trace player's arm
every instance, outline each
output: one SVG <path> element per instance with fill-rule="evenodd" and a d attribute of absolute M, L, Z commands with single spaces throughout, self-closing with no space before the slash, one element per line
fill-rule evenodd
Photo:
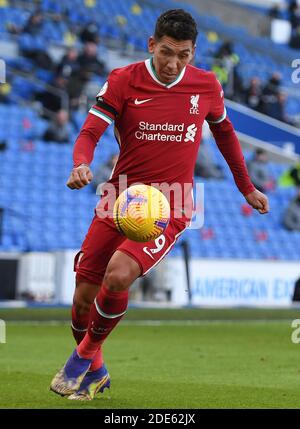
<path fill-rule="evenodd" d="M 212 107 L 210 112 L 206 119 L 210 127 L 219 149 L 226 161 L 233 175 L 236 185 L 247 201 L 253 208 L 258 210 L 262 214 L 266 214 L 269 210 L 268 198 L 262 193 L 255 188 L 250 179 L 240 144 L 232 124 L 227 115 L 224 103 L 224 98 L 222 88 L 218 81 L 214 81 L 216 86 L 212 100 Z"/>
<path fill-rule="evenodd" d="M 93 178 L 92 172 L 90 166 L 94 156 L 94 152 L 98 142 L 108 126 L 114 121 L 121 109 L 122 99 L 119 78 L 119 74 L 116 69 L 111 74 L 101 90 L 97 96 L 97 102 L 90 110 L 83 126 L 75 143 L 73 153 L 73 167 L 66 185 L 72 189 L 79 189 L 85 186 L 91 182 Z"/>
<path fill-rule="evenodd" d="M 100 138 L 108 126 L 108 123 L 102 120 L 90 111 L 75 143 L 73 151 L 73 167 L 66 185 L 71 189 L 79 189 L 87 185 L 92 181 L 93 177 L 90 167 L 90 165 L 93 159 L 95 149 Z M 91 110 L 96 108 L 94 105 Z"/>

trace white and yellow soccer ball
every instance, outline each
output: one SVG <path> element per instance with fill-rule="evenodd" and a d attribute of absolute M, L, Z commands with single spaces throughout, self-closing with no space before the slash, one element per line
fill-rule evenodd
<path fill-rule="evenodd" d="M 170 217 L 170 207 L 167 199 L 156 187 L 142 184 L 131 186 L 120 194 L 114 205 L 113 218 L 117 229 L 129 239 L 139 242 L 145 242 L 154 240 L 162 234 L 168 225 Z"/>

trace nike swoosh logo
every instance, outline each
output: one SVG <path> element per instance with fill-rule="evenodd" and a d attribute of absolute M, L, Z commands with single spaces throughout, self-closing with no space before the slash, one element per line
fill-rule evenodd
<path fill-rule="evenodd" d="M 143 251 L 154 260 L 154 258 L 151 253 L 150 253 L 148 248 L 146 246 L 145 248 L 144 246 Z"/>
<path fill-rule="evenodd" d="M 134 103 L 137 105 L 145 103 L 152 100 L 154 98 L 150 98 L 150 99 L 141 100 L 135 99 Z"/>

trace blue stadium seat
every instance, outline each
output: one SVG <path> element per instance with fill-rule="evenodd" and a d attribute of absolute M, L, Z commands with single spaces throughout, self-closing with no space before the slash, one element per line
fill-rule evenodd
<path fill-rule="evenodd" d="M 0 155 L 1 168 L 0 177 L 0 204 L 13 210 L 7 213 L 8 218 L 5 222 L 4 243 L 0 248 L 8 250 L 27 247 L 33 250 L 50 250 L 79 247 L 93 215 L 98 198 L 88 188 L 76 193 L 67 189 L 65 183 L 72 164 L 72 144 L 61 145 L 54 143 L 47 144 L 40 140 L 48 124 L 34 110 L 15 103 L 11 105 L 0 105 L 0 140 L 5 139 L 8 143 L 8 150 Z M 212 258 L 233 258 L 299 260 L 300 233 L 291 233 L 284 230 L 281 223 L 284 210 L 295 193 L 295 189 L 278 189 L 270 195 L 272 211 L 266 218 L 255 213 L 249 217 L 245 217 L 240 213 L 244 199 L 236 190 L 231 173 L 213 141 L 208 144 L 213 158 L 224 169 L 225 179 L 219 181 L 199 178 L 205 189 L 205 228 L 213 230 L 213 237 L 204 240 L 199 230 L 188 230 L 185 235 L 193 256 Z M 127 36 L 127 42 L 142 50 L 146 49 L 145 42 L 152 31 L 157 16 L 163 8 L 174 7 L 173 1 L 153 0 L 141 3 L 141 13 L 134 14 L 131 9 L 135 2 L 120 0 L 109 2 L 99 1 L 89 7 L 81 0 L 66 0 L 62 2 L 51 0 L 42 0 L 40 6 L 42 10 L 51 13 L 46 15 L 42 33 L 38 38 L 25 33 L 18 37 L 19 47 L 24 50 L 44 50 L 51 42 L 61 44 L 68 27 L 65 21 L 54 22 L 51 14 L 65 11 L 72 25 L 82 25 L 94 19 L 100 22 L 100 36 L 118 39 Z M 200 27 L 196 60 L 208 67 L 203 54 L 213 55 L 221 44 L 221 39 L 214 43 L 209 41 L 204 30 L 208 28 L 235 40 L 235 50 L 246 65 L 241 64 L 240 71 L 246 83 L 250 80 L 255 71 L 264 83 L 269 77 L 270 70 L 280 70 L 286 83 L 292 88 L 290 62 L 276 62 L 272 56 L 261 53 L 254 48 L 256 44 L 289 58 L 292 52 L 274 45 L 271 41 L 251 37 L 239 26 L 230 28 L 214 16 L 199 15 L 193 11 Z M 6 31 L 6 23 L 11 22 L 22 27 L 30 15 L 29 10 L 11 6 L 0 8 L 0 37 L 11 37 Z M 119 149 L 113 134 L 113 127 L 109 127 L 96 150 L 93 168 L 108 160 Z M 38 88 L 21 77 L 15 77 L 12 81 L 14 94 L 18 94 L 29 100 Z M 9 66 L 32 73 L 34 63 L 20 54 L 17 59 L 8 59 Z M 300 113 L 300 103 L 298 97 L 288 97 L 287 113 L 292 116 Z M 73 118 L 76 129 L 69 140 L 73 142 L 86 116 L 86 112 L 75 112 Z M 277 179 L 287 167 L 270 162 L 270 173 Z M 44 82 L 50 82 L 53 74 L 47 70 L 37 69 L 35 75 Z M 255 234 L 259 231 L 266 231 L 268 238 L 266 242 L 255 242 Z M 123 28 L 116 24 L 116 19 L 119 14 L 128 19 Z M 182 255 L 182 250 L 179 242 L 170 253 L 174 256 Z M 32 148 L 28 143 L 30 139 L 34 140 Z M 191 7 L 184 3 L 185 9 Z"/>

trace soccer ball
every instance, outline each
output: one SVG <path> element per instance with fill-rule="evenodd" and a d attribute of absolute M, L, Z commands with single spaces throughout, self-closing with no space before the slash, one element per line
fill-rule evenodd
<path fill-rule="evenodd" d="M 114 205 L 113 216 L 114 221 L 118 230 L 132 240 L 139 242 L 147 242 L 155 239 L 163 233 L 169 222 L 170 214 L 170 207 L 167 199 L 157 188 L 150 186 L 141 184 L 131 186 L 120 194 Z"/>

